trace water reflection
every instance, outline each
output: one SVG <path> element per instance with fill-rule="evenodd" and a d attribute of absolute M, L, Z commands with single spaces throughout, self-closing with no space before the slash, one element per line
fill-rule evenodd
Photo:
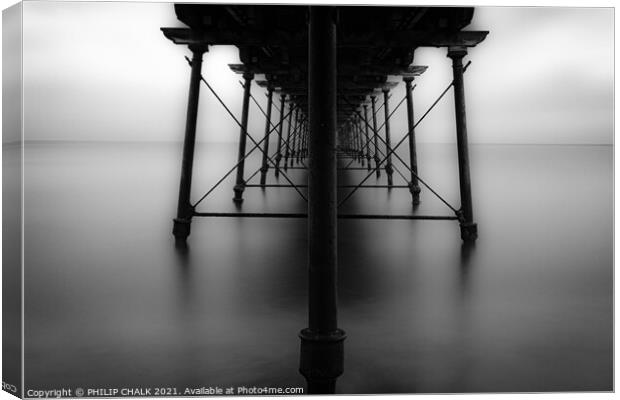
<path fill-rule="evenodd" d="M 460 289 L 460 293 L 464 298 L 468 294 L 469 288 L 470 275 L 474 267 L 472 264 L 472 258 L 474 257 L 476 242 L 468 242 L 470 241 L 461 243 L 460 259 L 458 264 L 460 273 L 459 275 Z"/>

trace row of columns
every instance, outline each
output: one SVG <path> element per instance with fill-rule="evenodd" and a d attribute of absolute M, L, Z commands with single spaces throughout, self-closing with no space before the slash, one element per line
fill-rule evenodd
<path fill-rule="evenodd" d="M 189 46 L 193 54 L 183 155 L 177 212 L 173 230 L 175 237 L 184 241 L 190 233 L 191 220 L 194 210 L 189 201 L 193 162 L 202 57 L 208 46 Z M 447 54 L 453 61 L 455 112 L 456 121 L 460 192 L 462 205 L 459 214 L 462 240 L 474 240 L 477 236 L 477 229 L 473 219 L 467 138 L 462 59 L 467 53 L 466 48 L 451 48 Z M 291 102 L 289 104 L 287 139 L 283 151 L 283 121 L 285 114 L 285 95 L 280 96 L 280 122 L 278 130 L 278 150 L 276 154 L 275 175 L 279 175 L 280 163 L 284 157 L 284 170 L 288 168 L 289 160 L 299 162 L 307 156 L 307 138 L 308 132 L 307 119 L 300 118 L 300 109 Z M 238 157 L 238 165 L 233 200 L 237 203 L 243 202 L 243 193 L 245 188 L 244 171 L 250 92 L 253 73 L 244 72 L 244 89 Z M 418 172 L 414 125 L 413 103 L 411 89 L 413 77 L 405 77 L 409 144 L 411 178 L 409 184 L 413 204 L 419 204 L 420 189 L 417 177 Z M 356 141 L 347 142 L 347 148 L 354 152 L 358 160 L 362 162 L 366 158 L 370 171 L 370 140 L 368 114 L 368 106 L 364 104 L 364 121 L 357 117 L 348 127 Z M 389 116 L 389 89 L 384 89 L 385 137 L 387 159 L 385 163 L 385 169 L 389 186 L 393 185 L 393 167 L 390 152 L 391 142 Z M 380 177 L 379 141 L 376 114 L 376 96 L 371 96 L 374 155 L 376 175 Z M 263 155 L 260 184 L 265 186 L 268 166 L 269 141 L 266 137 L 263 146 Z M 271 126 L 271 116 L 274 87 L 268 87 L 268 102 L 265 135 L 269 134 Z"/>
<path fill-rule="evenodd" d="M 309 13 L 308 84 L 308 100 L 307 135 L 293 136 L 293 143 L 300 139 L 302 155 L 307 150 L 308 160 L 308 327 L 300 331 L 301 345 L 300 371 L 307 380 L 309 393 L 334 393 L 336 378 L 343 373 L 345 332 L 338 328 L 337 307 L 337 194 L 336 97 L 336 7 L 312 6 Z M 174 220 L 173 233 L 177 241 L 184 243 L 190 233 L 190 225 L 194 210 L 190 202 L 190 197 L 202 58 L 208 47 L 191 45 L 192 54 L 190 83 L 177 216 Z M 462 59 L 466 53 L 465 48 L 449 48 L 448 55 L 453 61 L 456 124 L 461 202 L 459 216 L 462 240 L 475 240 L 477 234 L 472 211 L 464 93 Z M 245 82 L 239 146 L 239 164 L 234 191 L 234 202 L 241 202 L 245 185 L 243 174 L 250 90 L 253 74 L 248 72 L 243 75 Z M 411 184 L 412 194 L 419 193 L 416 176 L 417 172 L 412 99 L 409 88 L 412 82 L 405 80 L 407 88 L 408 119 L 412 173 Z M 388 155 L 391 144 L 389 125 L 388 91 L 384 90 L 386 143 Z M 374 146 L 378 148 L 376 113 L 376 97 L 371 98 Z M 285 163 L 298 153 L 289 152 L 291 140 L 291 113 L 289 113 L 289 129 L 285 154 Z M 266 135 L 269 131 L 273 90 L 269 91 Z M 370 140 L 367 117 L 368 109 L 364 106 L 365 142 Z M 283 139 L 282 123 L 278 130 L 278 150 L 282 149 Z M 280 122 L 283 122 L 285 98 L 280 96 Z M 385 167 L 391 185 L 392 164 L 389 158 Z M 295 125 L 304 124 L 297 107 Z M 376 175 L 380 176 L 378 155 L 375 151 Z M 262 170 L 267 171 L 267 157 L 263 156 Z M 279 150 L 276 159 L 278 168 L 282 157 Z M 361 138 L 359 126 L 356 135 Z M 268 144 L 264 143 L 264 150 L 268 150 Z M 366 153 L 366 158 L 370 162 L 370 154 Z"/>
<path fill-rule="evenodd" d="M 285 109 L 286 95 L 282 94 L 280 97 L 280 115 L 277 138 L 277 150 L 275 154 L 275 163 L 274 168 L 276 178 L 280 173 L 281 163 L 284 170 L 288 170 L 290 161 L 290 166 L 301 163 L 307 157 L 307 120 L 299 108 L 291 101 L 289 101 L 288 122 L 288 131 L 286 139 L 283 138 L 283 130 L 285 115 Z M 263 157 L 261 169 L 260 183 L 263 187 L 266 183 L 267 173 L 269 169 L 268 157 L 269 147 L 269 133 L 272 127 L 271 118 L 273 87 L 268 87 L 268 103 L 266 115 L 266 122 L 263 149 Z"/>
<path fill-rule="evenodd" d="M 368 105 L 363 103 L 363 120 L 356 111 L 351 120 L 345 125 L 342 131 L 344 138 L 344 151 L 352 155 L 364 166 L 364 157 L 368 163 L 368 172 L 372 169 L 370 160 L 373 158 L 370 154 L 372 148 L 369 131 L 370 124 L 368 120 Z M 408 136 L 410 160 L 411 179 L 408 184 L 412 197 L 412 204 L 417 205 L 420 201 L 419 197 L 420 191 L 417 175 L 418 171 L 417 162 L 412 92 L 412 85 L 413 77 L 404 77 L 406 92 L 408 127 Z M 383 96 L 385 140 L 386 155 L 385 168 L 388 183 L 388 187 L 393 186 L 393 174 L 394 170 L 391 153 L 391 137 L 390 124 L 389 89 L 382 88 Z M 373 153 L 377 178 L 380 178 L 380 163 L 382 158 L 379 151 L 379 133 L 377 127 L 376 96 L 371 96 L 374 149 Z"/>
<path fill-rule="evenodd" d="M 287 171 L 289 164 L 293 166 L 295 161 L 298 165 L 307 155 L 307 122 L 300 107 L 289 101 L 288 122 L 288 131 L 286 141 L 283 140 L 283 125 L 285 114 L 285 107 L 286 95 L 280 95 L 280 123 L 278 129 L 278 145 L 275 157 L 275 177 L 279 176 L 281 163 L 284 158 L 283 169 Z M 239 141 L 236 181 L 233 189 L 234 193 L 233 201 L 240 205 L 243 201 L 243 195 L 246 185 L 244 178 L 248 120 L 249 114 L 249 102 L 251 94 L 251 85 L 254 74 L 246 71 L 243 75 L 244 81 L 244 88 L 241 123 Z M 273 86 L 267 85 L 267 102 L 266 119 L 262 152 L 262 161 L 260 171 L 260 186 L 266 185 L 267 173 L 269 169 L 269 138 L 272 126 L 271 117 L 273 105 L 273 96 L 274 90 Z"/>

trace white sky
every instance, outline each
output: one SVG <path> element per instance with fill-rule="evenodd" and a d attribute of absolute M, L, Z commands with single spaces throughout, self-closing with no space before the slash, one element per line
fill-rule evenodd
<path fill-rule="evenodd" d="M 189 51 L 166 40 L 158 29 L 162 26 L 181 26 L 175 17 L 172 3 L 122 3 L 34 2 L 24 3 L 24 82 L 26 138 L 32 140 L 147 140 L 168 141 L 181 140 L 184 131 L 189 69 L 184 57 Z M 542 8 L 478 7 L 469 29 L 491 30 L 488 38 L 467 57 L 473 62 L 465 78 L 470 143 L 583 143 L 610 144 L 613 139 L 613 11 L 609 8 Z M 214 45 L 204 59 L 203 74 L 236 114 L 240 114 L 242 90 L 234 73 L 226 65 L 238 62 L 237 48 Z M 415 93 L 416 115 L 420 115 L 451 80 L 451 66 L 444 49 L 417 49 L 415 64 L 428 65 L 429 69 L 417 82 Z M 203 85 L 201 92 L 198 139 L 209 141 L 237 141 L 238 128 Z M 419 142 L 452 142 L 454 138 L 453 98 L 450 94 L 420 126 L 417 133 Z M 264 125 L 262 115 L 254 106 L 250 113 L 250 132 L 256 137 L 262 136 Z M 392 124 L 393 135 L 398 138 L 406 131 L 405 110 L 402 106 Z M 392 98 L 392 109 L 405 93 L 400 86 Z M 264 104 L 262 89 L 254 85 L 253 95 Z"/>

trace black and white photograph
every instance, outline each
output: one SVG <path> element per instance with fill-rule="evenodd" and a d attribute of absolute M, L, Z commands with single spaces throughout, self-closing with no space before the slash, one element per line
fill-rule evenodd
<path fill-rule="evenodd" d="M 25 0 L 2 3 L 2 385 L 3 398 L 59 398 L 469 394 L 614 392 L 614 225 L 615 9 L 611 1 L 574 5 L 461 3 L 187 2 Z"/>

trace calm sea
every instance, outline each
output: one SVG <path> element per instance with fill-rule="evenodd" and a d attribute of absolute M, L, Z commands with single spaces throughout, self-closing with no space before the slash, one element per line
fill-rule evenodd
<path fill-rule="evenodd" d="M 305 380 L 299 373 L 299 331 L 306 326 L 306 220 L 298 219 L 195 218 L 187 252 L 176 251 L 171 233 L 178 189 L 181 145 L 132 143 L 30 143 L 25 148 L 25 389 L 76 388 L 246 386 L 305 387 Z M 344 373 L 337 382 L 337 393 L 391 393 L 613 390 L 613 146 L 508 146 L 474 145 L 470 147 L 475 218 L 479 226 L 479 239 L 473 249 L 462 249 L 456 221 L 341 220 L 339 224 L 339 324 L 347 332 Z M 343 207 L 343 212 L 437 215 L 450 215 L 450 210 L 422 187 L 422 205 L 413 210 L 407 189 L 361 189 Z M 452 204 L 459 206 L 455 145 L 419 145 L 419 175 Z M 234 164 L 236 145 L 204 144 L 197 147 L 192 199 L 197 199 Z M 305 202 L 292 188 L 247 189 L 242 210 L 248 212 L 305 212 Z M 201 211 L 236 211 L 231 199 L 234 174 L 197 208 Z M 340 183 L 353 185 L 367 174 L 364 170 L 341 171 Z M 289 170 L 291 180 L 305 184 L 304 170 Z M 245 164 L 250 173 L 258 169 L 258 152 Z M 395 184 L 404 183 L 395 173 Z"/>

